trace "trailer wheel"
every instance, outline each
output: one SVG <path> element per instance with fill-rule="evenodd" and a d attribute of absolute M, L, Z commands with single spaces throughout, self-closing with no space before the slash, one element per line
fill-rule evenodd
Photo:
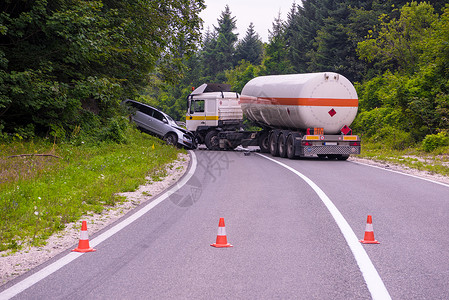
<path fill-rule="evenodd" d="M 279 156 L 278 140 L 277 136 L 274 131 L 270 135 L 270 152 L 272 156 Z"/>
<path fill-rule="evenodd" d="M 279 156 L 283 158 L 286 158 L 287 156 L 286 137 L 285 139 L 284 134 L 281 133 L 279 136 L 278 141 Z"/>
<path fill-rule="evenodd" d="M 207 133 L 205 137 L 205 143 L 206 147 L 210 150 L 219 150 L 219 143 L 218 132 L 214 130 L 212 130 Z"/>
<path fill-rule="evenodd" d="M 263 153 L 268 153 L 270 152 L 269 133 L 268 131 L 264 131 L 262 132 L 261 132 L 258 138 L 258 144 L 260 148 L 260 152 Z"/>
<path fill-rule="evenodd" d="M 287 156 L 289 159 L 293 159 L 295 156 L 295 149 L 294 138 L 292 134 L 291 134 L 287 137 L 286 146 L 287 152 Z"/>

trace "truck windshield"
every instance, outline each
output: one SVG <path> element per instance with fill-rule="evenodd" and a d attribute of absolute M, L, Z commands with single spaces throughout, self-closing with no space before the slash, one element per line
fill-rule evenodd
<path fill-rule="evenodd" d="M 190 113 L 192 114 L 198 112 L 203 112 L 205 111 L 205 107 L 204 100 L 192 100 L 191 102 L 190 109 Z"/>

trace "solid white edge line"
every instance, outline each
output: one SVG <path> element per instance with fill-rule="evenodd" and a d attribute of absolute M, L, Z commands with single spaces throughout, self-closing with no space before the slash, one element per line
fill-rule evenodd
<path fill-rule="evenodd" d="M 407 176 L 419 179 L 437 184 L 447 187 L 449 187 L 449 184 L 443 183 L 444 182 L 439 182 L 434 180 L 422 177 L 415 175 L 402 172 L 394 170 L 387 169 L 383 167 L 372 165 L 360 162 L 354 161 L 349 161 L 352 163 L 356 164 L 370 167 L 375 168 L 386 171 L 390 172 Z"/>
<path fill-rule="evenodd" d="M 90 246 L 94 247 L 98 245 L 144 215 L 145 214 L 178 190 L 187 183 L 190 178 L 194 175 L 197 164 L 196 156 L 193 151 L 189 150 L 191 157 L 191 165 L 187 174 L 179 181 L 155 200 L 149 203 L 137 212 L 132 215 L 98 236 L 90 241 Z M 4 300 L 12 298 L 58 270 L 71 262 L 85 253 L 71 252 L 58 260 L 39 271 L 33 274 L 0 293 L 0 300 Z"/>
<path fill-rule="evenodd" d="M 334 204 L 324 192 L 311 180 L 306 176 L 289 166 L 269 157 L 257 153 L 258 155 L 274 162 L 291 171 L 305 181 L 316 193 L 318 195 L 329 211 L 340 229 L 348 245 L 352 252 L 362 274 L 373 299 L 383 299 L 381 300 L 392 299 L 377 271 L 365 250 L 360 243 L 357 237 L 350 226 Z"/>

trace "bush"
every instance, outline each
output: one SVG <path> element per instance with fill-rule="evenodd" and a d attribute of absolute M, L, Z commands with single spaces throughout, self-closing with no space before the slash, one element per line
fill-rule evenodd
<path fill-rule="evenodd" d="M 403 150 L 411 146 L 415 143 L 411 133 L 389 126 L 380 129 L 377 134 L 373 136 L 373 141 L 379 142 L 392 149 L 397 150 Z"/>
<path fill-rule="evenodd" d="M 4 127 L 4 126 L 1 122 L 0 125 L 0 142 L 5 141 L 7 140 L 8 136 L 8 134 L 4 132 L 3 133 Z"/>
<path fill-rule="evenodd" d="M 380 130 L 384 128 L 385 134 L 392 130 L 393 125 L 397 129 L 395 130 L 404 131 L 409 127 L 407 124 L 407 120 L 401 111 L 397 109 L 386 107 L 382 107 L 380 108 L 376 108 L 369 111 L 362 111 L 358 114 L 351 127 L 358 134 L 363 134 L 369 137 L 374 137 L 378 135 Z"/>
<path fill-rule="evenodd" d="M 126 144 L 128 140 L 127 141 L 126 130 L 128 129 L 129 125 L 128 119 L 121 117 L 116 117 L 108 120 L 108 122 L 102 130 L 100 134 L 100 140 L 105 141 L 110 141 L 114 142 L 118 144 Z"/>
<path fill-rule="evenodd" d="M 449 144 L 449 138 L 445 132 L 441 132 L 437 134 L 427 135 L 422 142 L 422 147 L 424 151 L 429 152 L 433 151 L 439 147 L 448 146 Z"/>

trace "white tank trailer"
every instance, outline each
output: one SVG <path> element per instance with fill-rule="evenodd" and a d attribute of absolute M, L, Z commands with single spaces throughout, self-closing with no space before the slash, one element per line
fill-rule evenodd
<path fill-rule="evenodd" d="M 360 139 L 357 135 L 353 135 L 349 127 L 357 114 L 358 106 L 358 98 L 355 89 L 349 80 L 340 74 L 331 72 L 319 73 L 263 76 L 252 79 L 244 87 L 241 94 L 229 92 L 229 86 L 219 85 L 204 85 L 194 91 L 188 98 L 189 108 L 186 120 L 187 128 L 195 133 L 199 143 L 205 143 L 210 150 L 232 149 L 240 145 L 245 146 L 258 145 L 262 152 L 270 152 L 273 156 L 290 157 L 288 158 L 317 156 L 324 158 L 345 160 L 352 154 L 360 154 L 361 146 Z M 259 131 L 247 131 L 243 129 L 243 114 L 249 120 L 263 129 Z M 195 109 L 198 100 L 202 100 L 199 116 Z"/>

